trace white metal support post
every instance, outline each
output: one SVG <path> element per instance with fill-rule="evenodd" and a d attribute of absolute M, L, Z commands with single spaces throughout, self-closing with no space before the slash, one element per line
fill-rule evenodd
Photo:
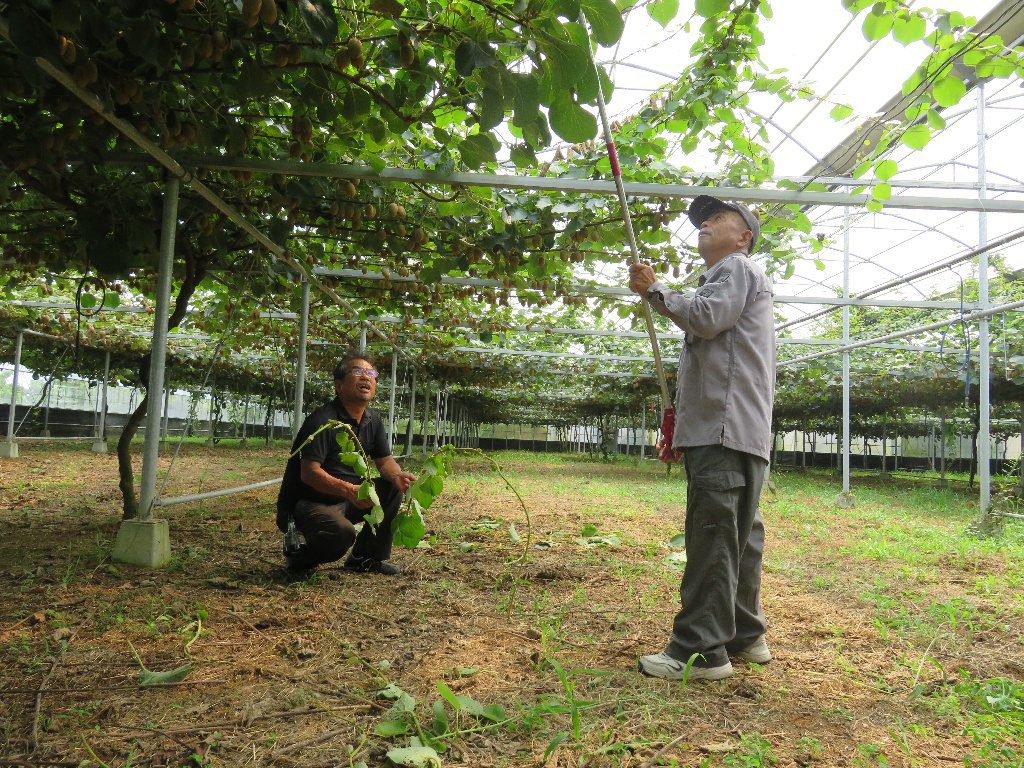
<path fill-rule="evenodd" d="M 442 390 L 441 386 L 438 386 L 435 396 L 435 413 L 434 438 L 434 450 L 437 451 L 439 447 L 441 421 L 442 399 Z"/>
<path fill-rule="evenodd" d="M 249 409 L 250 394 L 246 392 L 244 403 L 242 420 L 241 443 L 244 446 L 247 440 L 247 428 Z"/>
<path fill-rule="evenodd" d="M 97 433 L 92 446 L 92 451 L 99 453 L 107 453 L 107 446 L 105 434 L 106 422 L 106 415 L 108 403 L 108 387 L 111 355 L 109 351 L 105 352 L 104 371 L 100 401 L 100 410 Z"/>
<path fill-rule="evenodd" d="M 51 396 L 54 380 L 54 376 L 52 373 L 46 384 L 46 396 L 44 412 L 43 437 L 50 437 L 49 421 L 50 413 Z"/>
<path fill-rule="evenodd" d="M 14 436 L 15 430 L 17 395 L 17 383 L 20 367 L 20 362 L 23 343 L 23 332 L 19 331 L 16 337 L 14 357 L 14 364 L 7 424 L 6 440 L 0 444 L 0 458 L 19 458 L 19 448 Z"/>
<path fill-rule="evenodd" d="M 169 407 L 170 389 L 165 387 L 163 395 L 162 425 L 161 434 L 161 439 L 165 444 L 169 439 Z"/>
<path fill-rule="evenodd" d="M 639 451 L 639 456 L 642 461 L 645 457 L 646 444 L 648 436 L 647 431 L 647 423 L 646 418 L 647 408 L 646 397 L 641 404 L 641 435 Z"/>
<path fill-rule="evenodd" d="M 398 361 L 397 352 L 392 351 L 391 356 L 391 379 L 389 409 L 389 424 L 388 429 L 389 445 L 393 445 L 395 436 L 395 409 L 396 391 L 397 363 Z"/>
<path fill-rule="evenodd" d="M 152 511 L 156 493 L 161 414 L 157 403 L 164 386 L 169 312 L 180 182 L 177 177 L 168 178 L 165 192 L 161 228 L 156 304 L 147 397 L 151 400 L 147 411 L 142 463 L 139 513 L 137 518 L 122 521 L 113 550 L 114 560 L 152 567 L 161 567 L 170 560 L 170 544 L 167 520 L 153 520 Z"/>
<path fill-rule="evenodd" d="M 425 382 L 424 395 L 424 403 L 422 423 L 422 452 L 425 457 L 428 452 L 429 445 L 428 442 L 428 434 L 427 432 L 429 420 L 430 394 L 430 386 L 429 382 Z"/>
<path fill-rule="evenodd" d="M 360 328 L 359 346 L 358 350 L 359 354 L 366 354 L 367 338 L 367 334 L 365 326 Z"/>
<path fill-rule="evenodd" d="M 412 372 L 410 390 L 409 419 L 407 426 L 405 448 L 404 455 L 412 456 L 415 424 L 416 390 L 417 385 L 416 378 L 416 370 L 414 366 Z"/>
<path fill-rule="evenodd" d="M 208 410 L 209 432 L 207 441 L 207 445 L 211 447 L 214 445 L 215 431 L 215 409 L 216 397 L 215 382 L 211 383 L 210 396 L 210 401 Z"/>
<path fill-rule="evenodd" d="M 310 293 L 310 282 L 302 277 L 302 288 L 300 318 L 296 370 L 295 398 L 292 422 L 292 436 L 294 440 L 297 436 L 303 420 L 304 383 L 305 379 Z"/>
<path fill-rule="evenodd" d="M 989 320 L 984 316 L 979 323 L 979 407 L 978 465 L 980 494 L 979 511 L 983 515 L 989 510 L 991 490 L 990 463 L 990 348 Z M 986 184 L 987 177 L 985 147 L 986 143 L 985 122 L 985 91 L 983 83 L 978 83 L 977 90 L 978 173 L 979 197 L 984 199 L 987 193 Z M 979 311 L 984 312 L 989 306 L 988 269 L 988 252 L 984 251 L 978 255 Z M 979 235 L 979 247 L 987 244 L 987 214 L 982 210 L 978 213 Z"/>
<path fill-rule="evenodd" d="M 852 508 L 856 502 L 850 488 L 850 350 L 845 350 L 842 359 L 842 449 L 842 491 L 837 498 L 836 503 L 841 508 Z M 843 229 L 843 296 L 848 299 L 850 295 L 849 283 L 851 224 L 849 211 L 847 208 L 844 212 Z M 843 345 L 850 345 L 850 305 L 843 305 L 842 312 Z"/>

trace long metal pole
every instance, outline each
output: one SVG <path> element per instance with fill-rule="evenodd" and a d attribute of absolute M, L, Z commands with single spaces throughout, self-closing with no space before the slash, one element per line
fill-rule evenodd
<path fill-rule="evenodd" d="M 981 515 L 988 511 L 990 501 L 991 486 L 990 467 L 990 337 L 989 320 L 984 316 L 979 323 L 980 374 L 979 379 L 979 430 L 978 441 L 979 485 L 980 491 L 979 508 Z M 980 199 L 986 198 L 986 168 L 985 91 L 984 82 L 978 82 L 977 89 L 978 181 Z M 982 312 L 989 307 L 988 265 L 988 251 L 982 251 L 978 258 L 979 308 Z M 978 213 L 979 246 L 983 247 L 987 242 L 987 214 L 982 210 Z"/>
<path fill-rule="evenodd" d="M 842 457 L 843 493 L 848 494 L 850 490 L 850 354 L 848 349 L 843 354 L 842 431 Z M 847 209 L 844 213 L 843 266 L 843 298 L 849 298 L 850 238 L 850 216 Z M 847 346 L 850 342 L 850 305 L 844 305 L 842 309 L 843 343 Z"/>
<path fill-rule="evenodd" d="M 169 388 L 165 388 L 163 395 L 162 429 L 162 439 L 166 441 L 169 440 L 169 404 L 170 392 Z"/>
<path fill-rule="evenodd" d="M 50 432 L 49 427 L 49 422 L 51 397 L 53 386 L 54 376 L 52 373 L 46 385 L 46 397 L 44 413 L 43 435 L 48 437 Z"/>
<path fill-rule="evenodd" d="M 294 404 L 292 433 L 293 439 L 297 437 L 303 418 L 304 385 L 306 372 L 306 358 L 310 294 L 310 282 L 302 277 L 302 289 L 300 319 L 296 369 L 295 400 Z"/>
<path fill-rule="evenodd" d="M 247 438 L 247 428 L 250 394 L 246 393 L 243 410 L 241 440 L 244 444 Z"/>
<path fill-rule="evenodd" d="M 141 478 L 139 517 L 141 521 L 151 520 L 153 503 L 155 495 L 160 434 L 160 410 L 156 405 L 164 387 L 172 271 L 174 257 L 180 182 L 178 178 L 172 177 L 167 180 L 163 206 L 155 314 L 149 379 L 146 392 L 151 399 L 151 406 L 147 409 Z"/>
<path fill-rule="evenodd" d="M 645 398 L 641 404 L 641 436 L 639 454 L 641 461 L 645 458 L 647 438 L 648 438 L 646 417 L 647 403 Z"/>
<path fill-rule="evenodd" d="M 391 359 L 391 380 L 389 410 L 389 424 L 388 429 L 389 445 L 393 445 L 395 437 L 395 415 L 396 393 L 397 364 L 398 360 L 397 353 L 392 350 Z"/>
<path fill-rule="evenodd" d="M 365 326 L 360 328 L 359 347 L 359 354 L 366 354 L 367 339 L 367 335 Z"/>
<path fill-rule="evenodd" d="M 20 367 L 21 356 L 23 343 L 23 332 L 19 331 L 16 337 L 14 356 L 14 364 L 8 417 L 6 442 L 13 447 L 16 416 L 17 390 L 17 383 Z"/>
<path fill-rule="evenodd" d="M 434 447 L 434 451 L 438 450 L 439 446 L 441 419 L 442 397 L 442 388 L 439 386 L 436 391 L 435 396 L 435 410 Z"/>
<path fill-rule="evenodd" d="M 430 386 L 429 382 L 425 382 L 424 397 L 424 405 L 422 423 L 422 452 L 425 456 L 428 451 L 428 436 L 427 432 L 429 416 L 430 398 Z"/>
<path fill-rule="evenodd" d="M 640 258 L 617 155 L 617 151 L 608 119 L 600 71 L 591 52 L 589 30 L 587 36 L 587 51 L 591 58 L 591 62 L 597 82 L 597 97 L 598 109 L 616 191 L 619 202 L 630 252 L 629 264 L 639 263 Z M 662 399 L 662 408 L 667 411 L 672 406 L 651 308 L 645 299 L 641 298 L 640 303 L 647 332 L 650 339 L 656 372 Z M 586 25 L 581 20 L 581 24 L 586 31 Z"/>
<path fill-rule="evenodd" d="M 411 456 L 413 449 L 413 443 L 415 424 L 416 390 L 417 385 L 416 376 L 416 370 L 414 366 L 412 372 L 410 390 L 409 419 L 406 432 L 406 445 L 404 453 Z"/>

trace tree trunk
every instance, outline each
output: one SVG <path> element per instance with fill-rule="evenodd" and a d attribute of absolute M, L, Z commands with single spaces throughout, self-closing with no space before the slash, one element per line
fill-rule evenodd
<path fill-rule="evenodd" d="M 119 485 L 123 499 L 123 519 L 134 519 L 138 514 L 138 500 L 134 484 L 134 471 L 131 458 L 131 443 L 146 416 L 150 393 L 146 391 L 145 395 L 129 417 L 121 433 L 117 447 Z M 176 328 L 185 316 L 189 301 L 206 273 L 205 263 L 186 255 L 185 262 L 185 276 L 175 302 L 175 306 L 168 320 L 168 330 Z M 142 357 L 139 364 L 139 374 L 143 391 L 147 389 L 151 359 L 151 352 Z"/>

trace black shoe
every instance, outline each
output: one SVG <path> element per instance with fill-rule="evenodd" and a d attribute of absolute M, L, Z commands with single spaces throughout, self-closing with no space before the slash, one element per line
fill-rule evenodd
<path fill-rule="evenodd" d="M 301 555 L 286 556 L 285 557 L 287 574 L 292 577 L 302 578 L 310 574 L 315 569 L 316 565 L 311 565 L 305 557 Z"/>
<path fill-rule="evenodd" d="M 401 572 L 401 568 L 397 565 L 387 560 L 382 561 L 368 558 L 349 556 L 344 564 L 344 569 L 351 571 L 369 573 L 379 573 L 383 575 L 396 575 Z"/>

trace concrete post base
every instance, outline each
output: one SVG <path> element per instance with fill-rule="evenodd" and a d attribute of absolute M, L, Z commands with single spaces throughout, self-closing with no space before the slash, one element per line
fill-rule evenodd
<path fill-rule="evenodd" d="M 51 437 L 51 432 L 49 429 L 45 429 L 44 431 L 43 429 L 42 436 L 45 437 Z"/>
<path fill-rule="evenodd" d="M 113 560 L 153 568 L 160 568 L 168 563 L 171 556 L 168 524 L 166 520 L 122 520 L 113 549 Z"/>
<path fill-rule="evenodd" d="M 92 452 L 104 454 L 108 453 L 108 448 L 106 440 L 98 440 L 93 443 L 91 448 Z"/>
<path fill-rule="evenodd" d="M 937 488 L 949 488 L 949 480 L 944 478 L 937 481 Z"/>
<path fill-rule="evenodd" d="M 835 502 L 838 509 L 851 509 L 855 507 L 856 502 L 854 494 L 851 492 L 842 492 L 837 495 Z"/>
<path fill-rule="evenodd" d="M 19 458 L 19 446 L 17 442 L 9 442 L 5 441 L 0 443 L 0 458 Z"/>

